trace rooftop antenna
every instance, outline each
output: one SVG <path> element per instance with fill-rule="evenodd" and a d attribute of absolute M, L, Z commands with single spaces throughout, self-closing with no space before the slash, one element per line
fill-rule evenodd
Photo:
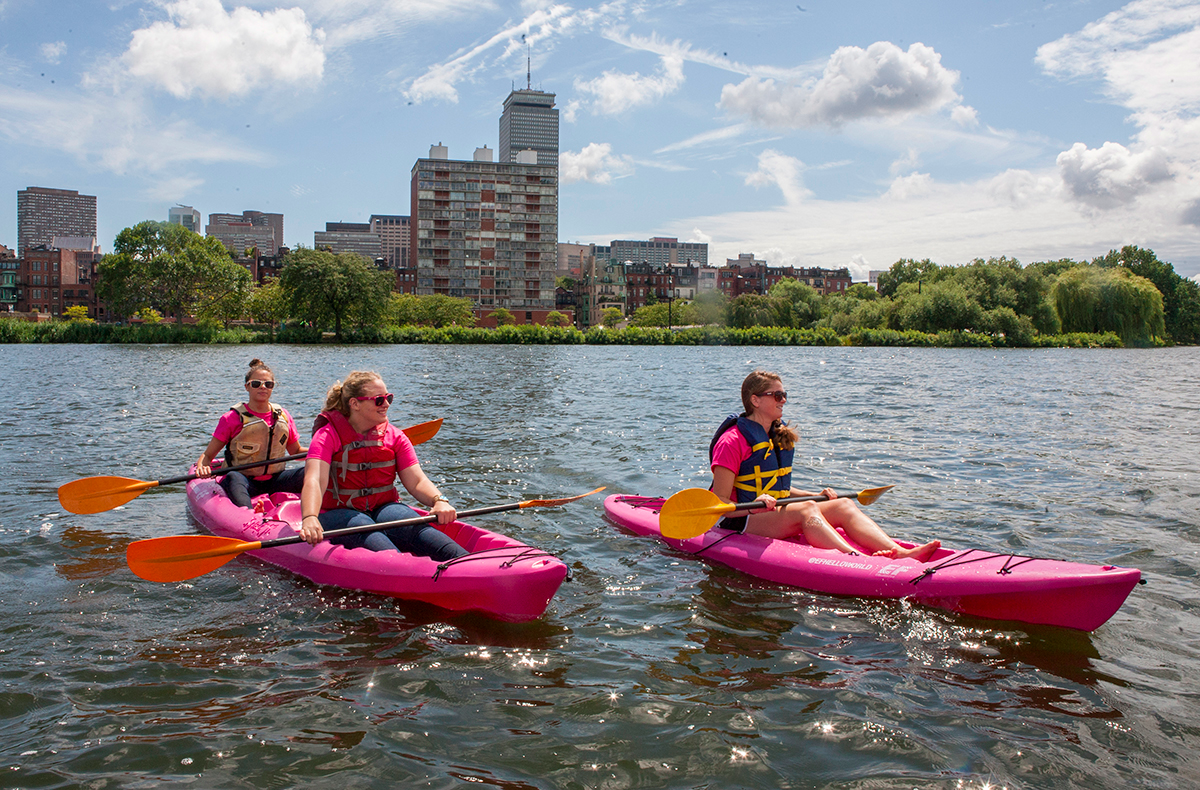
<path fill-rule="evenodd" d="M 526 40 L 524 33 L 521 40 L 527 44 L 527 90 L 531 90 L 531 59 L 530 44 Z"/>

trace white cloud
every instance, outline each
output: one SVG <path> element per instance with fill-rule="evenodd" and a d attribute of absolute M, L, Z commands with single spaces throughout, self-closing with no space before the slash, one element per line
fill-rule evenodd
<path fill-rule="evenodd" d="M 629 158 L 612 155 L 612 146 L 608 143 L 590 143 L 577 153 L 566 151 L 560 153 L 559 166 L 560 179 L 562 183 L 571 183 L 581 181 L 604 184 L 611 183 L 614 176 L 619 177 L 631 174 L 633 168 Z"/>
<path fill-rule="evenodd" d="M 614 71 L 606 71 L 599 77 L 589 80 L 576 80 L 575 85 L 576 90 L 593 96 L 591 103 L 593 114 L 617 115 L 636 107 L 653 104 L 678 90 L 684 84 L 683 61 L 677 54 L 662 55 L 658 73 L 644 76 L 639 73 L 626 73 Z"/>
<path fill-rule="evenodd" d="M 978 125 L 978 113 L 975 108 L 965 105 L 958 105 L 953 108 L 951 112 L 951 117 L 953 121 L 963 127 L 974 127 Z"/>
<path fill-rule="evenodd" d="M 915 170 L 920 165 L 920 153 L 915 147 L 909 147 L 905 153 L 900 157 L 893 161 L 889 168 L 890 173 L 895 177 L 907 171 Z"/>
<path fill-rule="evenodd" d="M 321 80 L 325 61 L 322 30 L 313 30 L 302 9 L 294 8 L 259 12 L 243 7 L 227 12 L 219 0 L 177 0 L 164 5 L 171 21 L 159 21 L 134 32 L 128 49 L 120 59 L 128 73 L 160 87 L 180 98 L 188 98 L 195 93 L 219 99 L 244 96 L 260 86 L 284 83 L 302 85 Z"/>
<path fill-rule="evenodd" d="M 802 176 L 805 166 L 803 162 L 795 158 L 769 148 L 758 156 L 758 169 L 746 177 L 745 184 L 757 187 L 774 185 L 779 188 L 787 205 L 792 206 L 798 205 L 812 194 L 804 185 Z"/>
<path fill-rule="evenodd" d="M 1185 206 L 1181 215 L 1181 219 L 1184 223 L 1195 226 L 1200 227 L 1200 199 L 1195 199 Z"/>
<path fill-rule="evenodd" d="M 67 51 L 67 44 L 63 41 L 43 43 L 40 47 L 40 52 L 43 59 L 52 64 L 57 64 L 61 61 L 62 55 Z"/>
<path fill-rule="evenodd" d="M 1172 178 L 1167 158 L 1161 149 L 1152 149 L 1136 154 L 1118 143 L 1106 142 L 1098 149 L 1089 149 L 1082 143 L 1077 143 L 1056 158 L 1059 171 L 1070 197 L 1079 202 L 1100 209 L 1109 209 L 1129 203 L 1158 183 Z"/>
<path fill-rule="evenodd" d="M 883 198 L 897 200 L 909 200 L 914 197 L 926 195 L 933 189 L 932 175 L 925 173 L 913 173 L 908 175 L 895 178 Z"/>
<path fill-rule="evenodd" d="M 690 237 L 684 241 L 688 243 L 696 243 L 711 244 L 712 242 L 712 238 L 710 234 L 705 233 L 698 227 L 692 229 Z"/>
<path fill-rule="evenodd" d="M 1037 175 L 1027 170 L 1017 169 L 1010 169 L 993 178 L 987 186 L 987 192 L 997 203 L 1010 205 L 1015 208 L 1023 208 L 1038 200 L 1053 194 L 1057 187 L 1061 183 L 1058 179 L 1045 175 Z"/>
<path fill-rule="evenodd" d="M 771 127 L 800 128 L 818 125 L 838 126 L 852 121 L 873 118 L 899 118 L 918 113 L 934 112 L 961 99 L 955 91 L 959 73 L 942 67 L 940 55 L 930 47 L 915 42 L 906 52 L 890 42 L 877 42 L 864 49 L 851 46 L 839 48 L 830 58 L 820 79 L 799 85 L 778 83 L 774 80 L 751 76 L 738 85 L 729 84 L 723 88 L 719 106 L 732 114 L 745 116 L 757 123 Z"/>

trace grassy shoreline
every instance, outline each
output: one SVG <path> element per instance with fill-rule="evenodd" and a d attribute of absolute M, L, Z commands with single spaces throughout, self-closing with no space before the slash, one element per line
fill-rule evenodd
<path fill-rule="evenodd" d="M 346 331 L 341 344 L 512 344 L 557 345 L 815 346 L 970 347 L 985 348 L 1030 347 L 1120 348 L 1125 346 L 1115 333 L 1076 333 L 1033 337 L 1032 343 L 1019 346 L 1008 343 L 1007 338 L 959 331 L 931 332 L 859 329 L 842 336 L 828 328 L 792 329 L 773 327 L 753 327 L 742 330 L 716 326 L 676 329 L 632 327 L 621 329 L 594 327 L 586 332 L 571 328 L 524 325 L 489 328 L 451 326 L 443 328 L 416 326 L 385 327 Z M 266 329 L 165 324 L 120 325 L 53 321 L 43 324 L 0 318 L 0 343 L 255 344 L 269 343 L 292 344 L 338 343 L 328 333 L 309 327 L 289 327 L 270 333 Z"/>

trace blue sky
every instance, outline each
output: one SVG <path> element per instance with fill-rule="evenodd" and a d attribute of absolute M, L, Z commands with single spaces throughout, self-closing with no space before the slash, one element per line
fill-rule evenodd
<path fill-rule="evenodd" d="M 203 214 L 251 209 L 284 213 L 286 242 L 310 244 L 326 221 L 366 221 L 371 213 L 409 214 L 409 175 L 413 162 L 441 141 L 455 158 L 470 158 L 476 146 L 497 147 L 499 114 L 509 89 L 525 84 L 526 52 L 532 53 L 533 87 L 556 93 L 561 115 L 560 241 L 596 242 L 661 235 L 708 242 L 714 262 L 750 251 L 774 264 L 849 266 L 857 279 L 909 256 L 951 265 L 1004 254 L 1026 263 L 1063 257 L 1086 259 L 1126 244 L 1148 245 L 1186 277 L 1200 274 L 1200 4 L 1178 0 L 1042 2 L 694 2 L 499 3 L 480 0 L 130 0 L 0 0 L 0 162 L 0 244 L 16 245 L 15 192 L 30 185 L 74 189 L 99 196 L 100 242 L 107 252 L 119 230 L 144 219 L 165 219 L 171 204 L 191 204 Z"/>

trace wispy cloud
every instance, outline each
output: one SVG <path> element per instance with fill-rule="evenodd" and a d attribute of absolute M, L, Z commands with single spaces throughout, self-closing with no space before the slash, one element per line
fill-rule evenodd
<path fill-rule="evenodd" d="M 612 155 L 612 146 L 608 143 L 590 143 L 578 152 L 561 152 L 559 158 L 559 172 L 562 183 L 571 183 L 581 181 L 603 184 L 610 183 L 614 177 L 621 177 L 632 173 L 633 167 L 628 157 L 616 156 Z"/>

